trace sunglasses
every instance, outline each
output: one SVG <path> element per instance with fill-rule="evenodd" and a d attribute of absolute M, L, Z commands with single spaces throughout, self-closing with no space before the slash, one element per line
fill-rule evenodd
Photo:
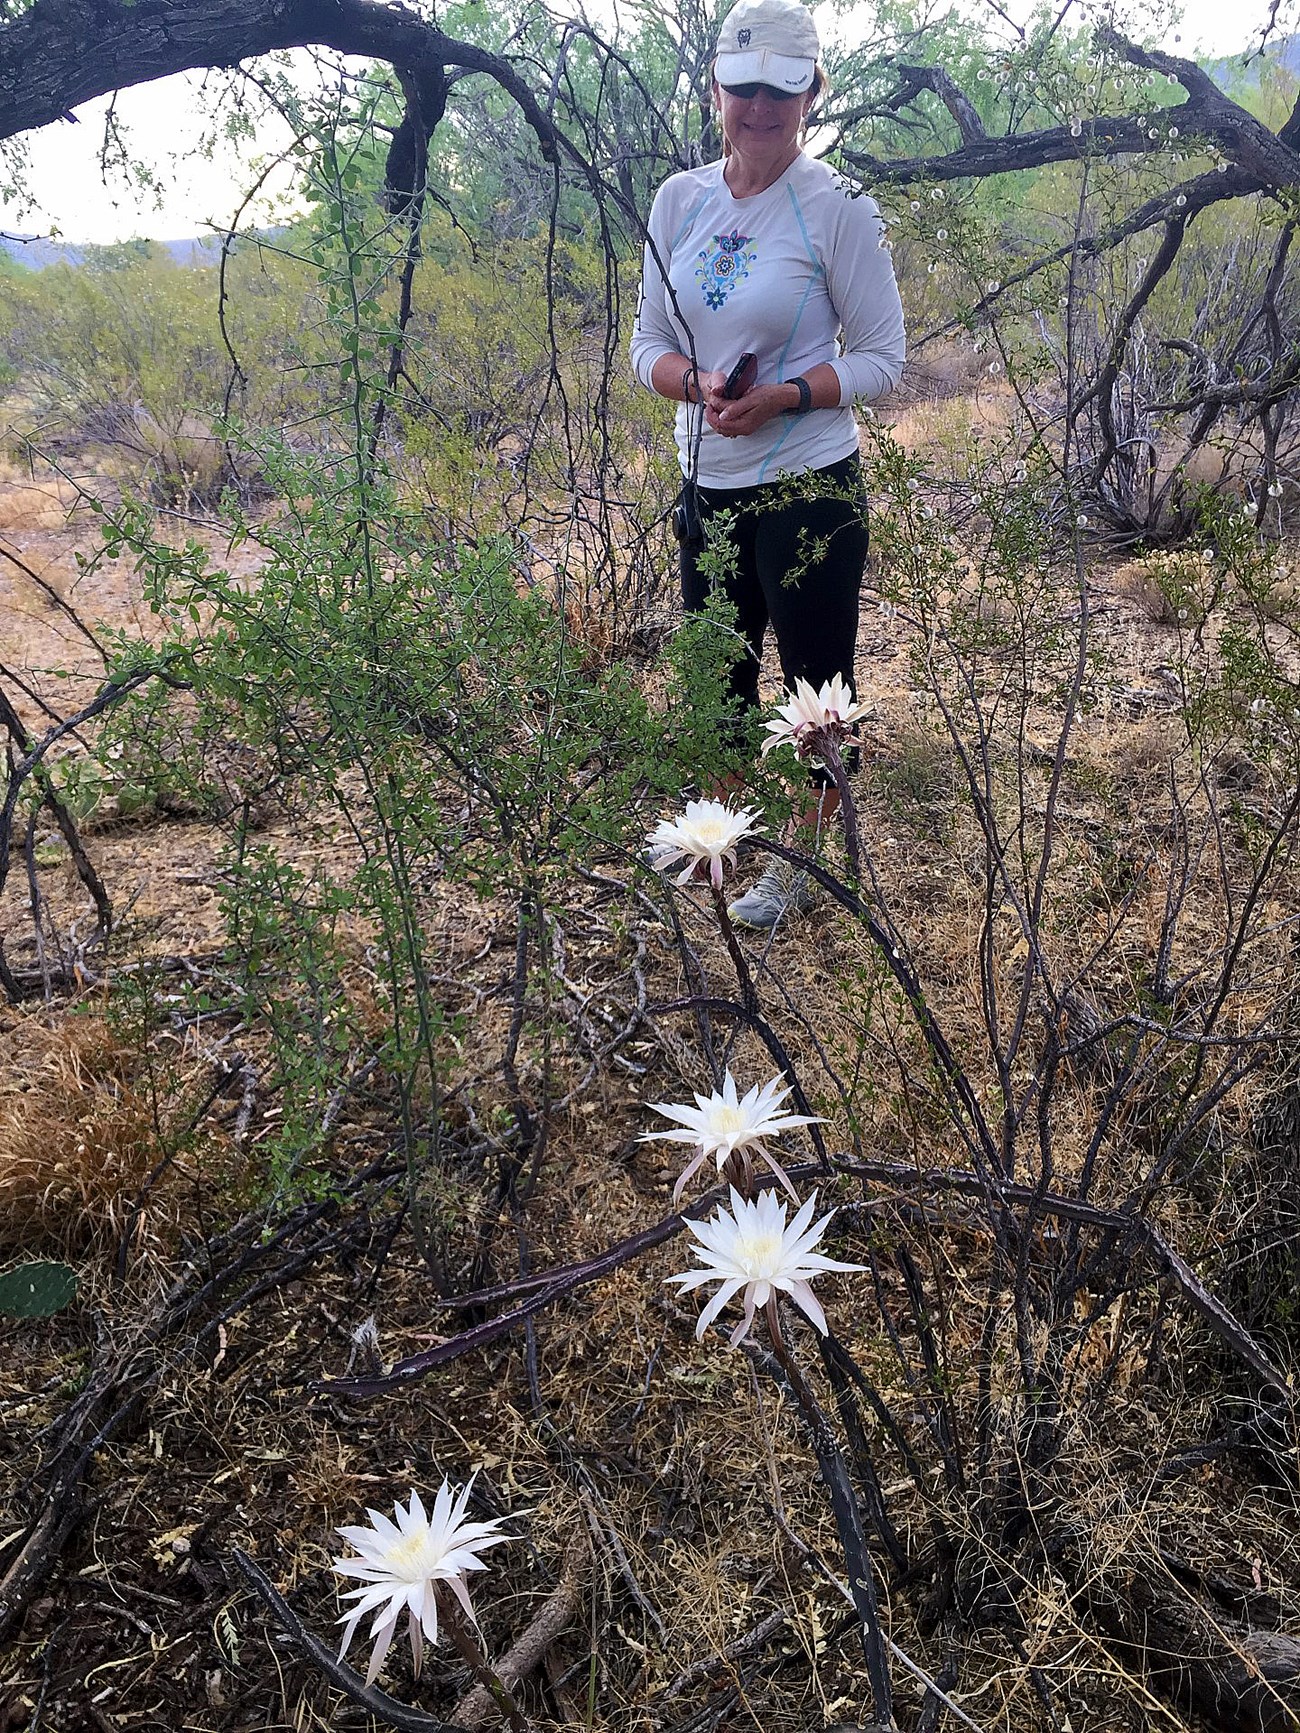
<path fill-rule="evenodd" d="M 776 88 L 767 84 L 754 82 L 736 85 L 722 85 L 721 88 L 730 96 L 743 100 L 751 100 L 761 91 L 773 100 L 782 101 L 794 100 L 807 92 L 793 92 Z"/>

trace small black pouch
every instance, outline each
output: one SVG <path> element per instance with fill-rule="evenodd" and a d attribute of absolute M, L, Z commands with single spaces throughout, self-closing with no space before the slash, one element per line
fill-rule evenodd
<path fill-rule="evenodd" d="M 703 524 L 700 514 L 697 487 L 694 481 L 686 480 L 672 510 L 670 519 L 673 536 L 684 547 L 701 548 L 704 542 Z"/>

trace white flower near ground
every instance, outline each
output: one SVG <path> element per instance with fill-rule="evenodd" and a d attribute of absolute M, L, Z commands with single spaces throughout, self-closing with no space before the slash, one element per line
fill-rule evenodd
<path fill-rule="evenodd" d="M 414 1670 L 419 1676 L 425 1637 L 436 1643 L 438 1632 L 437 1586 L 444 1583 L 455 1595 L 471 1621 L 476 1624 L 465 1581 L 467 1573 L 488 1568 L 477 1553 L 513 1537 L 498 1532 L 500 1522 L 464 1521 L 473 1481 L 454 1490 L 445 1478 L 434 1500 L 432 1513 L 427 1514 L 417 1491 L 412 1491 L 408 1507 L 395 1504 L 396 1522 L 370 1508 L 371 1526 L 342 1527 L 337 1533 L 356 1550 L 356 1555 L 336 1558 L 333 1568 L 339 1575 L 362 1579 L 363 1585 L 341 1597 L 358 1603 L 339 1621 L 346 1624 L 339 1659 L 344 1657 L 361 1620 L 373 1611 L 376 1615 L 369 1633 L 374 1642 L 365 1682 L 370 1685 L 380 1672 L 403 1608 L 407 1611 Z"/>
<path fill-rule="evenodd" d="M 866 701 L 856 701 L 847 683 L 837 673 L 815 693 L 809 681 L 798 679 L 793 694 L 787 693 L 786 702 L 778 707 L 776 718 L 765 725 L 768 736 L 761 748 L 763 755 L 775 747 L 788 744 L 800 752 L 809 736 L 820 734 L 839 741 L 845 738 L 850 725 L 870 712 L 871 707 Z"/>
<path fill-rule="evenodd" d="M 724 863 L 735 866 L 737 845 L 744 838 L 761 830 L 756 812 L 748 808 L 735 809 L 716 798 L 690 801 L 679 818 L 661 820 L 648 837 L 653 866 L 659 871 L 665 871 L 684 857 L 686 863 L 676 882 L 683 885 L 703 863 L 708 863 L 710 880 L 716 889 L 721 887 Z"/>
<path fill-rule="evenodd" d="M 728 1340 L 733 1347 L 749 1333 L 756 1309 L 766 1306 L 773 1292 L 785 1292 L 821 1334 L 827 1334 L 827 1319 L 809 1283 L 825 1272 L 858 1272 L 865 1267 L 835 1261 L 814 1250 L 836 1212 L 830 1211 L 813 1224 L 817 1193 L 805 1203 L 787 1226 L 785 1205 L 770 1189 L 749 1203 L 732 1187 L 730 1211 L 721 1205 L 715 1215 L 703 1224 L 687 1223 L 700 1245 L 695 1254 L 701 1267 L 667 1278 L 686 1292 L 716 1281 L 721 1286 L 702 1311 L 695 1334 L 698 1340 L 732 1297 L 743 1295 L 743 1318 Z"/>
<path fill-rule="evenodd" d="M 639 1141 L 669 1140 L 698 1145 L 697 1153 L 676 1182 L 672 1200 L 675 1207 L 687 1183 L 711 1155 L 721 1173 L 732 1154 L 759 1155 L 797 1201 L 797 1194 L 784 1169 L 766 1147 L 765 1140 L 797 1128 L 822 1121 L 814 1117 L 776 1111 L 791 1091 L 778 1077 L 750 1088 L 742 1098 L 730 1070 L 726 1071 L 722 1090 L 705 1095 L 696 1092 L 694 1109 L 683 1103 L 652 1103 L 652 1110 L 677 1123 L 682 1129 L 644 1133 Z"/>

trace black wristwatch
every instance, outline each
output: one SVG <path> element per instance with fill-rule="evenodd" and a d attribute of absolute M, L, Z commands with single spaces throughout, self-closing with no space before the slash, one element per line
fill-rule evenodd
<path fill-rule="evenodd" d="M 791 416 L 803 415 L 809 413 L 813 408 L 811 389 L 806 379 L 801 376 L 785 382 L 794 384 L 797 388 L 799 393 L 799 399 L 798 404 L 785 410 L 785 414 Z"/>

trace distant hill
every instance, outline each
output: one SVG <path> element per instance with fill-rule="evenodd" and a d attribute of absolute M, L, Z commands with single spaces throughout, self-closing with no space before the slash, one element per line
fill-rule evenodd
<path fill-rule="evenodd" d="M 1300 35 L 1292 35 L 1271 40 L 1264 48 L 1262 57 L 1254 57 L 1243 67 L 1243 56 L 1222 57 L 1203 63 L 1207 73 L 1223 89 L 1230 90 L 1243 84 L 1259 85 L 1261 72 L 1261 60 L 1269 66 L 1300 77 Z"/>
<path fill-rule="evenodd" d="M 99 262 L 107 264 L 124 260 L 137 253 L 146 255 L 150 249 L 159 249 L 169 255 L 174 263 L 183 267 L 200 267 L 215 264 L 220 257 L 224 236 L 216 235 L 150 242 L 133 241 L 107 246 L 59 242 L 40 237 L 0 235 L 0 250 L 26 269 L 37 270 L 61 263 L 77 266 Z M 278 227 L 238 237 L 235 246 L 244 246 L 255 240 L 274 240 L 286 232 Z"/>

